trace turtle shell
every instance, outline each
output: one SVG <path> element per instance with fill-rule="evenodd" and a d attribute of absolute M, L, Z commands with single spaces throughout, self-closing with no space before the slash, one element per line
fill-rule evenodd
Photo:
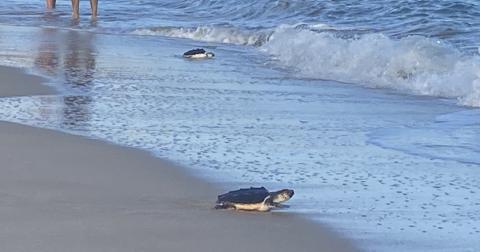
<path fill-rule="evenodd" d="M 217 203 L 226 203 L 224 202 L 239 203 L 247 204 L 254 203 L 259 203 L 263 202 L 266 197 L 270 195 L 270 194 L 266 188 L 262 187 L 254 188 L 255 187 L 251 187 L 249 188 L 245 188 L 233 191 L 230 191 L 224 194 L 218 196 Z"/>
<path fill-rule="evenodd" d="M 191 50 L 190 50 L 184 53 L 183 55 L 186 56 L 190 56 L 198 54 L 203 54 L 207 52 L 203 49 L 199 48 Z"/>

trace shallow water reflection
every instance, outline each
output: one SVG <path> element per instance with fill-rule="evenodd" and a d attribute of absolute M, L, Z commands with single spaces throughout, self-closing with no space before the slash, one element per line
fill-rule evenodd
<path fill-rule="evenodd" d="M 89 122 L 92 116 L 90 111 L 91 109 L 90 105 L 94 99 L 89 96 L 65 96 L 63 99 L 64 108 L 63 106 L 63 118 L 62 122 L 65 128 L 86 131 L 89 127 Z"/>
<path fill-rule="evenodd" d="M 44 73 L 57 79 L 63 76 L 65 88 L 87 92 L 91 89 L 94 84 L 93 82 L 96 69 L 96 60 L 95 35 L 92 33 L 69 30 L 65 31 L 52 28 L 42 28 L 40 31 L 36 55 L 34 62 L 37 69 Z"/>
<path fill-rule="evenodd" d="M 75 93 L 79 91 L 83 95 L 71 95 L 63 97 L 62 112 L 63 110 L 62 122 L 65 128 L 73 128 L 83 131 L 91 118 L 91 104 L 93 100 L 92 96 L 86 95 L 93 89 L 94 83 L 94 77 L 96 69 L 96 52 L 94 39 L 95 35 L 91 33 L 80 32 L 71 30 L 66 31 L 50 28 L 40 28 L 38 48 L 34 62 L 35 66 L 40 72 L 57 79 L 63 80 L 63 85 L 58 88 L 68 90 Z"/>
<path fill-rule="evenodd" d="M 64 65 L 63 69 L 65 78 L 65 85 L 67 85 L 73 89 L 79 89 L 85 92 L 90 91 L 92 87 L 94 78 L 96 63 L 96 55 L 94 45 L 94 34 L 90 33 L 82 33 L 75 31 L 68 31 L 65 37 L 66 49 L 64 53 Z"/>
<path fill-rule="evenodd" d="M 58 31 L 57 29 L 49 28 L 44 28 L 40 30 L 38 50 L 34 63 L 36 67 L 44 71 L 48 75 L 55 75 L 58 70 L 59 72 L 60 62 L 59 48 L 59 44 L 50 40 L 57 35 Z"/>

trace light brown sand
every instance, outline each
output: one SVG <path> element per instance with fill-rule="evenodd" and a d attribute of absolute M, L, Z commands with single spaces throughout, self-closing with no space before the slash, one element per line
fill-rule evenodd
<path fill-rule="evenodd" d="M 309 222 L 294 214 L 284 213 L 252 213 L 212 210 L 213 204 L 219 191 L 213 185 L 189 176 L 184 169 L 158 159 L 143 151 L 111 145 L 103 142 L 42 129 L 4 122 L 0 124 L 0 251 L 49 251 L 90 251 L 184 251 L 355 251 L 351 244 L 325 228 Z M 45 92 L 38 83 L 27 88 L 15 90 L 11 85 L 16 84 L 22 71 L 0 68 L 0 92 L 18 95 L 32 93 Z M 4 82 L 7 75 L 10 83 Z"/>

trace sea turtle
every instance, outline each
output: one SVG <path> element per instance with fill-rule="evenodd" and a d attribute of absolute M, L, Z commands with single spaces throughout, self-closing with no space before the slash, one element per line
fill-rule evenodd
<path fill-rule="evenodd" d="M 195 59 L 213 58 L 215 56 L 214 53 L 205 51 L 204 49 L 198 48 L 196 49 L 190 50 L 184 53 L 183 56 L 184 58 Z"/>
<path fill-rule="evenodd" d="M 224 194 L 219 195 L 216 204 L 215 209 L 231 209 L 251 211 L 268 211 L 273 208 L 282 206 L 279 204 L 288 200 L 294 195 L 294 191 L 290 189 L 284 189 L 277 191 L 273 192 L 269 192 L 266 188 L 262 187 L 250 187 L 228 192 Z"/>

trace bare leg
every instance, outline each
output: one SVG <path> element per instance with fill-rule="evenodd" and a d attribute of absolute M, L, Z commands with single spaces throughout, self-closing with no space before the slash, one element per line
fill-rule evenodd
<path fill-rule="evenodd" d="M 55 8 L 56 2 L 56 0 L 46 0 L 46 5 L 48 9 L 52 9 Z"/>
<path fill-rule="evenodd" d="M 76 19 L 79 18 L 79 0 L 71 0 L 72 6 L 72 17 Z"/>
<path fill-rule="evenodd" d="M 98 0 L 90 0 L 90 2 L 92 13 L 92 18 L 95 19 L 97 15 L 97 12 Z"/>

